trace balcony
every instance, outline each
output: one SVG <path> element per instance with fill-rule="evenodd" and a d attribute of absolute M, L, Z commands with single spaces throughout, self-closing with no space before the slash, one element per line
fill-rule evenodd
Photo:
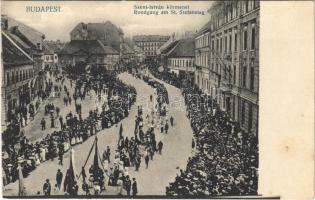
<path fill-rule="evenodd" d="M 195 65 L 196 70 L 202 70 L 202 67 L 196 64 Z"/>

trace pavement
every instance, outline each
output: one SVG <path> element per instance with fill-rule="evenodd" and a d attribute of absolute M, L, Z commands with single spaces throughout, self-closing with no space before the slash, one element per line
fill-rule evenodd
<path fill-rule="evenodd" d="M 155 154 L 153 161 L 150 160 L 148 169 L 145 169 L 144 159 L 142 157 L 141 166 L 138 172 L 134 171 L 134 167 L 129 169 L 129 177 L 136 178 L 138 186 L 138 195 L 165 195 L 166 187 L 169 183 L 174 181 L 177 173 L 179 173 L 179 169 L 185 169 L 188 158 L 191 154 L 192 131 L 184 107 L 184 100 L 179 89 L 168 84 L 164 83 L 169 95 L 170 102 L 169 111 L 169 115 L 174 117 L 175 125 L 169 127 L 169 134 L 160 133 L 156 129 L 156 138 L 157 142 L 161 140 L 164 144 L 163 146 L 162 155 Z M 45 179 L 49 179 L 53 189 L 57 169 L 61 169 L 64 175 L 69 166 L 69 151 L 64 156 L 64 166 L 58 165 L 58 160 L 44 162 L 39 165 L 28 177 L 24 178 L 24 183 L 27 195 L 35 195 L 39 190 L 42 194 L 42 189 Z M 131 108 L 129 116 L 121 121 L 123 125 L 123 135 L 131 138 L 134 134 L 134 119 L 137 113 L 137 105 L 146 105 L 150 108 L 152 106 L 149 102 L 149 96 L 153 93 L 153 89 L 142 80 L 138 79 L 127 73 L 121 73 L 118 77 L 127 84 L 133 85 L 137 91 L 137 101 Z M 108 145 L 111 150 L 111 160 L 114 160 L 114 151 L 117 146 L 119 135 L 120 122 L 118 125 L 101 131 L 97 134 L 99 151 L 102 154 Z M 87 141 L 74 147 L 75 168 L 78 175 L 81 168 L 86 160 L 90 149 L 94 141 L 94 137 L 90 137 Z M 4 187 L 3 196 L 16 196 L 18 191 L 18 181 L 14 182 Z M 95 102 L 94 98 L 82 102 L 82 108 L 88 110 L 86 112 L 94 106 Z M 107 186 L 106 191 L 101 195 L 114 195 L 118 194 L 118 188 Z M 69 106 L 64 109 L 62 98 L 53 100 L 60 104 L 61 111 L 66 113 Z M 40 124 L 34 123 L 34 127 L 30 127 L 27 134 L 33 135 L 29 130 L 37 131 L 40 127 Z M 93 152 L 88 161 L 85 169 L 87 172 L 93 161 Z M 83 194 L 81 181 L 79 179 L 79 194 Z M 36 134 L 36 138 L 44 137 L 46 133 Z M 144 109 L 144 117 L 149 109 Z M 40 121 L 40 114 L 38 116 Z"/>
<path fill-rule="evenodd" d="M 40 140 L 50 134 L 55 131 L 59 131 L 60 129 L 59 121 L 56 113 L 54 114 L 55 118 L 55 128 L 50 128 L 50 115 L 45 115 L 45 105 L 53 103 L 55 106 L 60 108 L 60 114 L 63 118 L 65 123 L 66 116 L 70 111 L 74 114 L 76 114 L 75 109 L 75 102 L 73 99 L 72 95 L 74 91 L 74 85 L 75 87 L 74 81 L 72 87 L 70 85 L 70 80 L 66 78 L 63 85 L 67 87 L 70 93 L 72 100 L 71 105 L 65 106 L 63 101 L 63 97 L 67 95 L 66 94 L 62 87 L 62 91 L 60 97 L 52 97 L 52 95 L 47 99 L 43 103 L 39 109 L 33 120 L 28 123 L 23 129 L 25 132 L 25 136 L 32 142 Z M 95 103 L 95 92 L 91 90 L 91 98 L 88 96 L 82 101 L 78 99 L 77 102 L 82 104 L 82 117 L 84 118 L 88 116 L 90 110 L 96 108 Z M 46 130 L 41 130 L 41 125 L 40 123 L 43 117 L 46 121 Z M 53 82 L 54 84 L 61 85 L 61 82 L 56 82 L 54 77 L 49 77 Z"/>

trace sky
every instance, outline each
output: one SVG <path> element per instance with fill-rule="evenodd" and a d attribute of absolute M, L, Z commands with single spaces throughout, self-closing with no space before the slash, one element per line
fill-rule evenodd
<path fill-rule="evenodd" d="M 2 1 L 2 13 L 28 25 L 45 34 L 46 40 L 53 40 L 70 41 L 70 32 L 78 23 L 82 22 L 86 23 L 91 22 L 104 22 L 108 20 L 110 21 L 122 29 L 126 37 L 130 37 L 139 34 L 157 34 L 168 35 L 174 32 L 183 33 L 186 31 L 195 31 L 201 28 L 209 19 L 210 15 L 206 12 L 210 8 L 211 2 L 209 1 L 196 1 L 176 2 L 166 1 L 162 2 L 154 1 L 155 2 L 145 1 Z M 197 14 L 193 15 L 134 15 L 134 5 L 184 5 L 189 5 L 189 10 L 200 11 L 205 11 L 204 15 Z M 53 13 L 52 12 L 46 13 L 26 12 L 26 6 L 48 6 L 61 6 L 61 12 Z"/>

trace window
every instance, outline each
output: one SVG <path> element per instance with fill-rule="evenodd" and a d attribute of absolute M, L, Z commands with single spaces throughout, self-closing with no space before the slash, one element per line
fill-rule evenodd
<path fill-rule="evenodd" d="M 222 44 L 223 40 L 221 36 L 220 41 L 220 53 L 222 53 Z"/>
<path fill-rule="evenodd" d="M 233 5 L 232 8 L 232 18 L 235 18 L 236 16 L 236 5 Z"/>
<path fill-rule="evenodd" d="M 227 36 L 225 36 L 225 42 L 224 40 L 225 44 L 225 49 L 224 50 L 226 54 L 227 51 L 227 44 L 228 44 L 227 40 Z"/>
<path fill-rule="evenodd" d="M 15 79 L 16 82 L 19 82 L 19 74 L 17 70 L 15 76 L 16 76 Z"/>
<path fill-rule="evenodd" d="M 251 34 L 252 32 L 251 37 L 251 50 L 254 50 L 255 49 L 256 35 L 255 25 L 253 23 L 252 28 Z"/>
<path fill-rule="evenodd" d="M 249 1 L 247 0 L 243 3 L 245 3 L 245 13 L 247 13 L 249 9 Z"/>
<path fill-rule="evenodd" d="M 247 73 L 247 67 L 245 66 L 243 66 L 243 78 L 242 76 L 243 80 L 243 85 L 242 83 L 243 87 L 247 88 L 246 87 L 246 83 Z"/>
<path fill-rule="evenodd" d="M 214 40 L 212 40 L 211 47 L 212 51 L 214 50 Z M 212 53 L 213 53 L 214 52 L 212 52 Z"/>
<path fill-rule="evenodd" d="M 247 107 L 249 107 L 248 114 L 248 131 L 250 132 L 252 128 L 252 120 L 253 122 L 252 117 L 253 114 L 252 109 L 252 104 L 248 104 L 250 105 Z"/>
<path fill-rule="evenodd" d="M 228 76 L 229 83 L 231 83 L 231 65 L 229 65 L 228 68 L 228 74 L 227 72 Z"/>
<path fill-rule="evenodd" d="M 15 76 L 13 71 L 11 74 L 12 75 L 11 78 L 12 81 L 10 82 L 15 83 Z"/>
<path fill-rule="evenodd" d="M 236 82 L 236 67 L 234 64 L 233 69 L 233 83 L 235 86 Z"/>
<path fill-rule="evenodd" d="M 231 52 L 232 46 L 232 36 L 230 32 L 229 37 L 229 52 Z"/>
<path fill-rule="evenodd" d="M 251 67 L 250 70 L 250 89 L 253 90 L 254 90 L 254 80 L 255 76 L 254 71 L 254 67 Z"/>
<path fill-rule="evenodd" d="M 245 100 L 242 100 L 241 111 L 241 123 L 244 124 L 245 122 L 245 109 L 246 103 L 245 105 Z"/>
<path fill-rule="evenodd" d="M 247 38 L 248 40 L 247 31 L 247 27 L 244 28 L 243 37 L 243 50 L 247 50 Z"/>
<path fill-rule="evenodd" d="M 237 49 L 237 43 L 238 45 L 237 40 L 238 40 L 237 36 L 238 38 L 237 31 L 234 36 L 234 51 L 237 51 L 238 47 Z"/>
<path fill-rule="evenodd" d="M 8 72 L 6 73 L 7 79 L 6 77 L 7 81 L 7 85 L 10 85 L 10 73 Z"/>

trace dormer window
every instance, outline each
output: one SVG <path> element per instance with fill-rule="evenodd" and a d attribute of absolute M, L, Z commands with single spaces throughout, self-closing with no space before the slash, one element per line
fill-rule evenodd
<path fill-rule="evenodd" d="M 41 43 L 37 43 L 37 49 L 41 50 Z"/>

